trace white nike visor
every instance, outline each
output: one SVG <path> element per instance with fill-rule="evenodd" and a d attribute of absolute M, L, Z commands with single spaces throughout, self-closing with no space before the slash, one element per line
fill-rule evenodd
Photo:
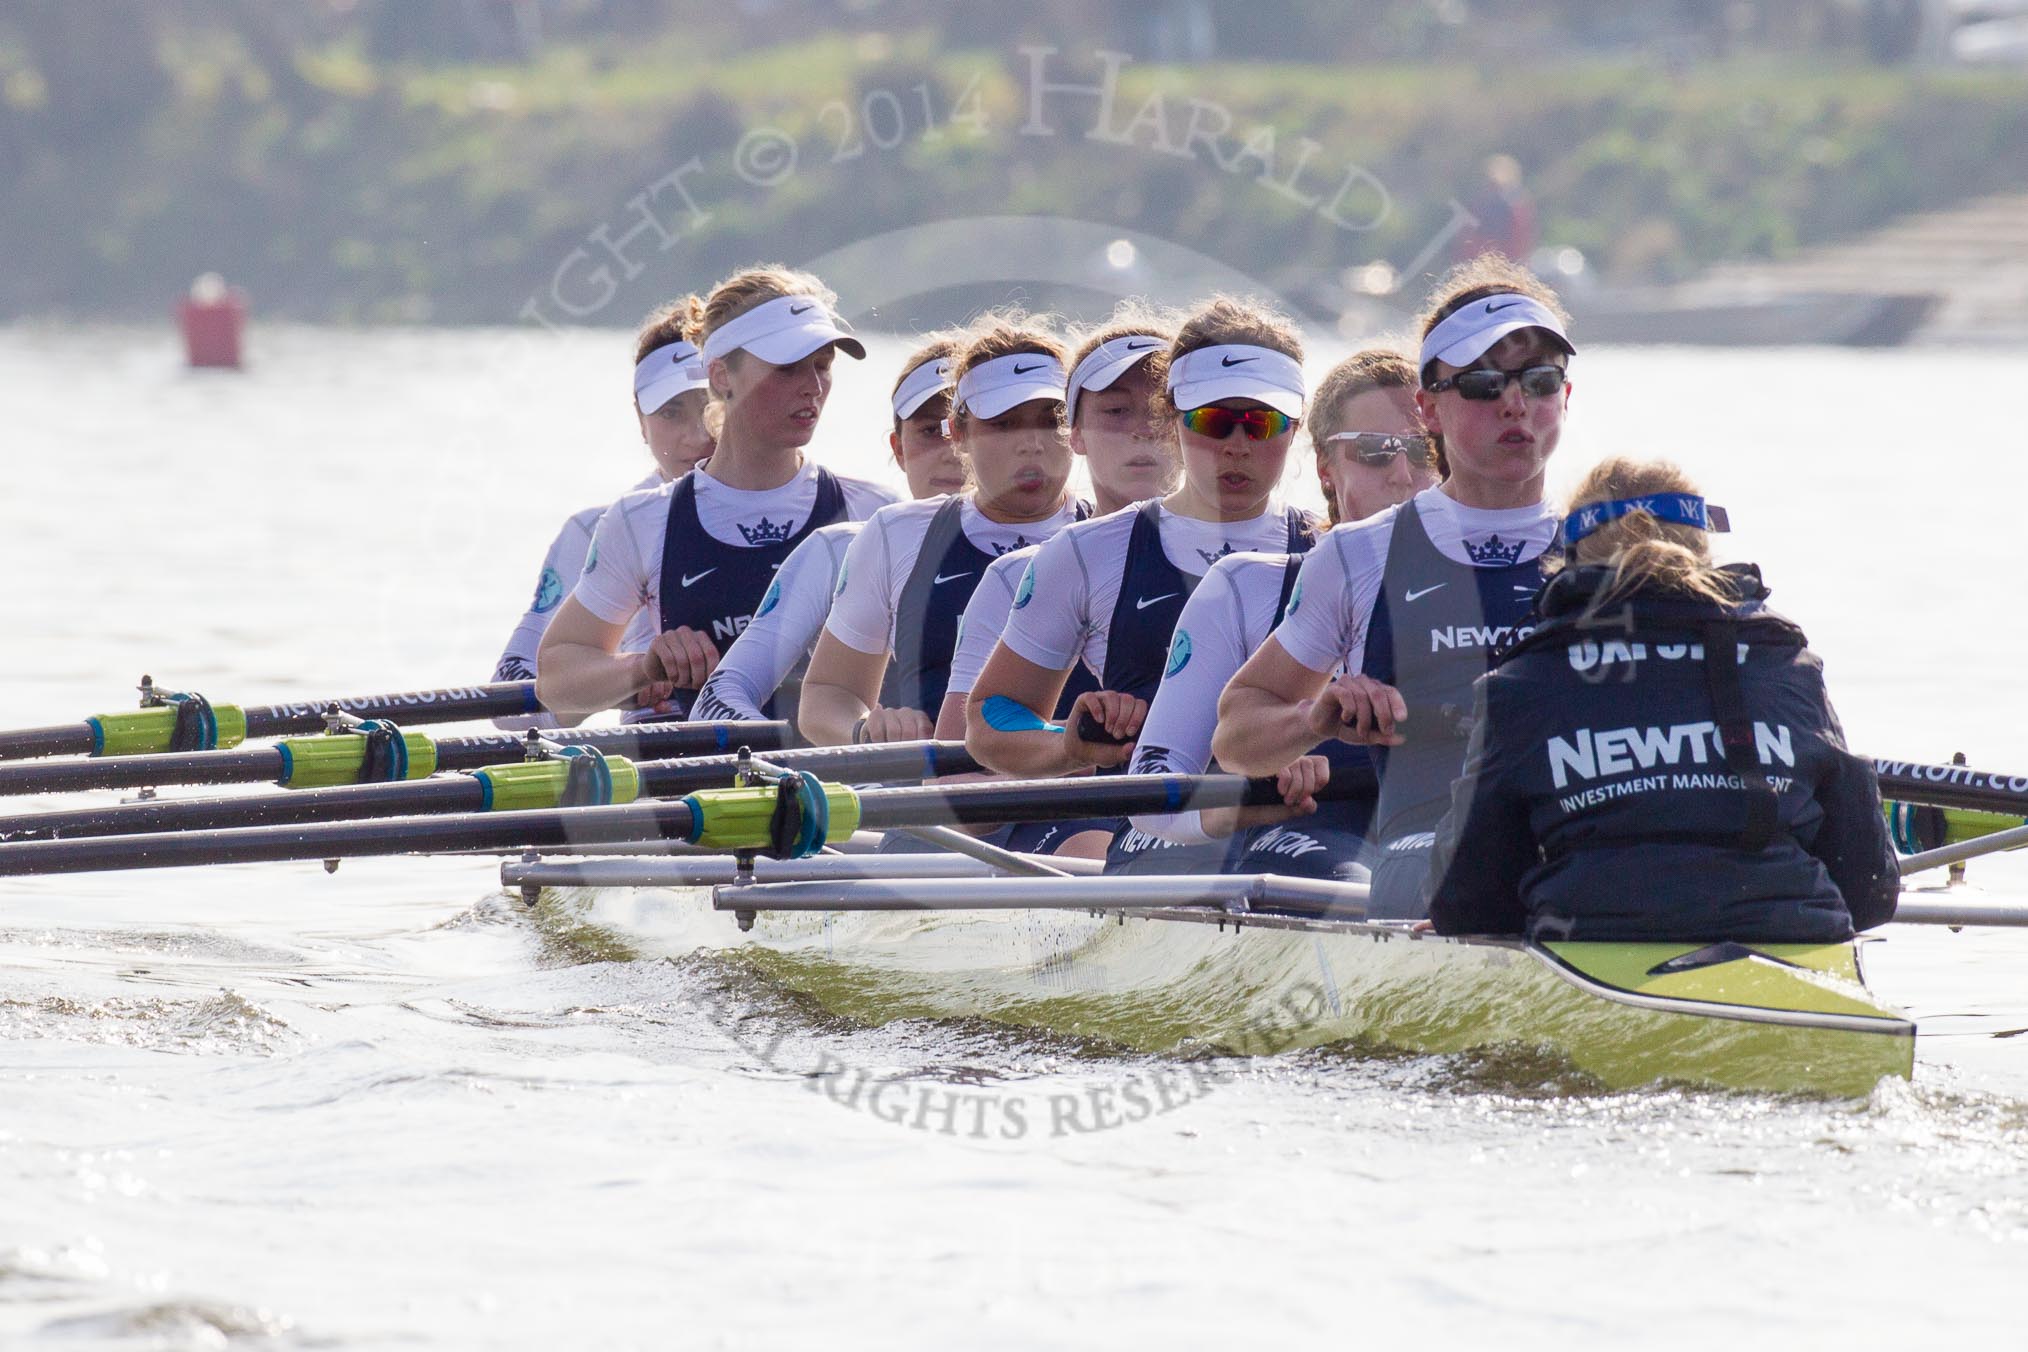
<path fill-rule="evenodd" d="M 1499 293 L 1464 305 L 1437 324 L 1424 339 L 1420 351 L 1419 369 L 1427 381 L 1430 363 L 1439 360 L 1455 367 L 1467 367 L 1507 335 L 1531 327 L 1546 331 L 1569 356 L 1576 352 L 1560 321 L 1549 308 L 1533 298 L 1515 293 Z"/>
<path fill-rule="evenodd" d="M 972 417 L 994 419 L 1020 404 L 1038 400 L 1064 402 L 1067 376 L 1060 360 L 1043 353 L 1021 352 L 984 361 L 970 368 L 956 383 L 956 404 Z"/>
<path fill-rule="evenodd" d="M 1067 422 L 1074 424 L 1080 395 L 1085 391 L 1096 392 L 1108 389 L 1135 366 L 1166 346 L 1168 340 L 1154 334 L 1126 334 L 1107 339 L 1085 356 L 1072 371 L 1067 384 Z"/>
<path fill-rule="evenodd" d="M 952 387 L 952 360 L 947 357 L 938 357 L 922 363 L 907 373 L 898 384 L 892 399 L 892 408 L 895 419 L 908 419 L 926 402 L 939 393 Z"/>
<path fill-rule="evenodd" d="M 1243 398 L 1254 400 L 1295 419 L 1303 414 L 1306 390 L 1299 362 L 1281 352 L 1260 346 L 1232 344 L 1202 347 L 1175 359 L 1168 368 L 1167 387 L 1177 408 L 1185 411 L 1228 399 Z"/>
<path fill-rule="evenodd" d="M 680 340 L 654 348 L 638 362 L 634 375 L 634 387 L 637 406 L 642 414 L 654 413 L 682 394 L 692 390 L 708 388 L 708 382 L 704 361 L 698 349 L 686 341 Z"/>
<path fill-rule="evenodd" d="M 797 362 L 828 345 L 834 345 L 856 359 L 864 359 L 866 349 L 824 302 L 815 296 L 799 294 L 776 297 L 728 321 L 708 335 L 701 351 L 706 362 L 719 360 L 741 349 L 772 365 L 783 366 Z"/>

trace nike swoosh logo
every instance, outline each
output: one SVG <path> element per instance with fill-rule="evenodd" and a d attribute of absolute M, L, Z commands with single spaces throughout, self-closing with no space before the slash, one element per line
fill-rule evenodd
<path fill-rule="evenodd" d="M 971 576 L 971 572 L 962 572 L 958 574 L 947 575 L 937 574 L 933 580 L 933 585 L 941 585 L 946 582 Z"/>
<path fill-rule="evenodd" d="M 1447 583 L 1439 583 L 1419 590 L 1406 591 L 1404 595 L 1405 602 L 1412 602 L 1447 585 Z"/>
<path fill-rule="evenodd" d="M 1169 593 L 1151 598 L 1139 598 L 1136 603 L 1136 611 L 1144 610 L 1150 606 L 1179 595 L 1181 593 Z"/>
<path fill-rule="evenodd" d="M 717 571 L 716 567 L 697 574 L 683 576 L 680 581 L 681 586 L 687 589 L 695 583 Z"/>
<path fill-rule="evenodd" d="M 1048 363 L 1035 363 L 1027 366 L 1023 366 L 1017 363 L 1013 368 L 1013 373 L 1017 375 L 1024 374 L 1036 370 L 1043 369 Z"/>
<path fill-rule="evenodd" d="M 1159 342 L 1134 343 L 1130 341 L 1125 345 L 1126 351 L 1139 351 L 1148 350 L 1160 346 Z"/>
<path fill-rule="evenodd" d="M 1531 585 L 1517 584 L 1513 584 L 1516 591 L 1533 594 L 1541 589 Z"/>
<path fill-rule="evenodd" d="M 1258 360 L 1257 358 L 1243 358 L 1237 359 L 1227 356 L 1222 358 L 1221 363 L 1222 367 L 1229 367 L 1241 364 L 1244 364 Z"/>
<path fill-rule="evenodd" d="M 1485 307 L 1485 313 L 1490 315 L 1523 303 L 1521 299 L 1513 299 L 1497 306 L 1489 301 Z"/>
<path fill-rule="evenodd" d="M 793 316 L 801 315 L 815 308 L 815 306 L 807 304 L 800 307 L 791 306 L 789 312 Z"/>

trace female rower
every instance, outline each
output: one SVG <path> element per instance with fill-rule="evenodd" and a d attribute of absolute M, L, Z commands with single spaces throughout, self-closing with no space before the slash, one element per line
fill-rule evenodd
<path fill-rule="evenodd" d="M 1276 508 L 1273 499 L 1304 404 L 1300 339 L 1290 322 L 1254 304 L 1218 297 L 1187 318 L 1167 351 L 1158 355 L 1158 415 L 1176 426 L 1182 466 L 1181 485 L 1168 496 L 1070 527 L 1040 549 L 1020 584 L 1006 631 L 976 682 L 967 710 L 967 744 L 976 758 L 997 770 L 1028 777 L 1124 765 L 1159 679 L 1171 632 L 1184 600 L 1214 560 L 1239 550 L 1298 552 L 1307 546 L 1311 524 L 1300 511 Z M 1059 729 L 1034 712 L 1054 709 L 1073 667 L 1081 661 L 1098 678 L 1101 689 L 1078 696 Z M 1106 740 L 1087 740 L 1079 731 L 1085 715 L 1105 731 Z M 1070 847 L 1095 852 L 1096 841 Z"/>
<path fill-rule="evenodd" d="M 629 491 L 649 491 L 680 477 L 713 452 L 715 418 L 708 416 L 709 397 L 701 357 L 683 333 L 703 315 L 703 302 L 690 294 L 657 309 L 646 317 L 636 337 L 633 402 L 641 436 L 655 463 L 655 470 Z M 511 635 L 494 670 L 494 681 L 533 680 L 540 641 L 557 609 L 582 570 L 595 527 L 609 503 L 581 510 L 567 519 L 549 547 L 531 604 Z M 497 725 L 510 729 L 557 726 L 558 720 L 549 713 L 495 719 Z M 644 647 L 653 636 L 644 616 L 630 640 Z"/>
<path fill-rule="evenodd" d="M 1230 838 L 1245 827 L 1275 826 L 1254 836 L 1234 866 L 1240 872 L 1274 872 L 1322 877 L 1365 876 L 1359 862 L 1373 805 L 1372 791 L 1318 804 L 1313 795 L 1334 778 L 1372 779 L 1373 771 L 1366 749 L 1331 739 L 1281 772 L 1284 806 L 1136 816 L 1108 857 L 1114 872 L 1219 871 L 1231 861 Z M 1303 556 L 1241 552 L 1219 560 L 1185 604 L 1172 639 L 1165 673 L 1149 710 L 1131 766 L 1134 773 L 1200 773 L 1211 766 L 1210 746 L 1218 697 L 1231 677 L 1280 621 Z M 1309 430 L 1332 525 L 1367 519 L 1438 482 L 1438 452 L 1413 403 L 1417 382 L 1412 361 L 1393 348 L 1373 347 L 1355 353 L 1330 370 L 1312 398 Z"/>
<path fill-rule="evenodd" d="M 965 494 L 887 507 L 876 513 L 848 550 L 828 617 L 803 686 L 798 730 L 814 745 L 927 738 L 943 701 L 959 616 L 988 563 L 1000 555 L 1043 541 L 1086 513 L 1067 491 L 1072 452 L 1064 427 L 1066 376 L 1063 347 L 1052 333 L 1022 315 L 988 315 L 967 334 L 956 360 L 950 424 L 952 440 L 969 465 L 972 488 Z"/>
<path fill-rule="evenodd" d="M 1178 472 L 1178 454 L 1173 433 L 1154 421 L 1151 360 L 1175 339 L 1176 318 L 1129 300 L 1118 305 L 1106 322 L 1083 337 L 1074 352 L 1065 397 L 1071 449 L 1085 460 L 1091 478 L 1096 512 L 1103 515 L 1174 490 Z M 970 691 L 1007 624 L 1019 583 L 1039 545 L 1004 554 L 988 565 L 963 612 L 943 703 L 936 720 L 936 737 L 961 741 L 965 735 L 965 711 Z M 1097 683 L 1081 666 L 1074 670 L 1059 698 L 1059 712 Z"/>
<path fill-rule="evenodd" d="M 1541 556 L 1555 537 L 1558 517 L 1542 500 L 1546 465 L 1559 440 L 1569 392 L 1565 365 L 1574 352 L 1556 296 L 1524 268 L 1489 254 L 1446 275 L 1422 324 L 1416 404 L 1429 431 L 1441 436 L 1449 473 L 1443 483 L 1376 517 L 1334 529 L 1303 564 L 1283 622 L 1232 679 L 1220 701 L 1212 752 L 1227 769 L 1249 775 L 1278 774 L 1325 736 L 1372 747 L 1383 778 L 1369 838 L 1370 915 L 1419 917 L 1432 830 L 1448 806 L 1450 785 L 1464 759 L 1459 716 L 1468 710 L 1472 682 L 1486 671 L 1493 645 L 1514 636 L 1544 579 Z"/>
<path fill-rule="evenodd" d="M 839 570 L 849 545 L 866 523 L 845 520 L 819 528 L 790 554 L 768 587 L 754 615 L 705 682 L 692 709 L 692 717 L 702 719 L 759 720 L 770 699 L 783 711 L 796 708 L 796 695 L 777 691 L 810 654 L 829 614 Z M 891 395 L 893 426 L 889 440 L 892 454 L 908 480 L 911 498 L 919 500 L 964 490 L 965 464 L 943 429 L 949 413 L 955 338 L 944 334 L 931 340 L 909 356 Z"/>
<path fill-rule="evenodd" d="M 1707 533 L 1726 524 L 1674 465 L 1615 458 L 1595 468 L 1572 496 L 1563 535 L 1570 565 L 1553 577 L 1538 603 L 1542 622 L 1477 683 L 1470 750 L 1438 833 L 1429 878 L 1429 918 L 1442 933 L 1518 933 L 1555 940 L 1832 942 L 1893 918 L 1900 879 L 1872 768 L 1848 750 L 1802 630 L 1765 607 L 1766 589 L 1753 565 L 1713 567 Z"/>
<path fill-rule="evenodd" d="M 713 400 L 723 413 L 714 455 L 674 484 L 622 498 L 602 517 L 578 584 L 543 638 L 537 694 L 562 716 L 580 715 L 634 698 L 684 715 L 721 654 L 758 606 L 777 568 L 811 531 L 838 520 L 865 519 L 895 496 L 874 483 L 839 476 L 806 461 L 804 454 L 830 391 L 835 352 L 863 358 L 864 348 L 832 313 L 835 298 L 816 278 L 776 266 L 741 271 L 715 287 L 689 337 L 700 347 Z M 656 618 L 657 634 L 644 651 L 627 651 L 622 642 L 628 623 L 644 609 Z"/>

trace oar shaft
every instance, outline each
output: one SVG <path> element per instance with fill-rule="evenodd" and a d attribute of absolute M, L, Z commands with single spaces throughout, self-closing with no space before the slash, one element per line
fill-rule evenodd
<path fill-rule="evenodd" d="M 867 790 L 860 795 L 862 828 L 883 829 L 924 824 L 984 825 L 1008 821 L 1043 821 L 1153 813 L 1166 814 L 1213 808 L 1273 805 L 1282 802 L 1274 779 L 1244 779 L 1226 775 L 1121 775 L 1066 778 L 1052 781 L 987 781 L 949 785 Z M 1374 777 L 1370 774 L 1335 776 L 1320 796 L 1328 801 L 1373 793 Z"/>
<path fill-rule="evenodd" d="M 0 843 L 252 826 L 359 820 L 376 817 L 482 811 L 486 803 L 480 781 L 461 774 L 437 779 L 297 790 L 281 793 L 146 802 L 0 816 Z M 932 742 L 772 751 L 789 725 L 773 723 L 673 725 L 638 734 L 612 731 L 577 734 L 571 744 L 605 747 L 602 741 L 658 750 L 719 743 L 726 729 L 737 730 L 742 743 L 755 733 L 753 750 L 766 750 L 769 763 L 818 774 L 821 778 L 877 782 L 971 772 L 980 768 L 958 742 Z M 639 762 L 640 797 L 671 797 L 732 784 L 736 754 Z M 484 757 L 454 753 L 474 769 L 509 761 L 519 739 L 463 739 L 472 743 L 505 742 Z M 128 765 L 132 761 L 80 761 L 83 768 Z M 0 772 L 52 767 L 0 766 Z M 447 742 L 438 742 L 440 765 Z M 205 753 L 218 758 L 237 753 Z"/>
<path fill-rule="evenodd" d="M 532 680 L 296 703 L 290 702 L 247 708 L 247 737 L 268 737 L 323 730 L 326 709 L 334 703 L 344 713 L 363 718 L 386 718 L 401 724 L 433 724 L 538 713 L 541 709 Z"/>
<path fill-rule="evenodd" d="M 810 748 L 767 753 L 766 762 L 783 768 L 807 772 L 827 781 L 866 784 L 901 780 L 920 781 L 946 775 L 980 772 L 984 768 L 966 751 L 962 742 L 921 741 L 902 743 Z M 702 756 L 679 761 L 639 765 L 643 797 L 668 797 L 729 785 L 738 756 Z M 755 752 L 766 749 L 754 743 Z"/>
<path fill-rule="evenodd" d="M 0 765 L 0 797 L 33 794 L 150 787 L 181 784 L 275 783 L 281 773 L 283 758 L 278 749 L 268 746 L 203 752 L 165 753 L 125 757 L 52 760 Z"/>
<path fill-rule="evenodd" d="M 1883 799 L 1949 808 L 1988 810 L 2028 818 L 2028 776 L 1976 770 L 1964 765 L 1928 765 L 1877 759 L 1873 760 Z"/>
<path fill-rule="evenodd" d="M 274 704 L 233 711 L 236 718 L 243 714 L 244 726 L 234 737 L 259 738 L 322 731 L 329 706 L 362 718 L 384 717 L 415 726 L 540 712 L 532 680 Z M 125 722 L 137 716 L 131 712 L 64 725 L 0 732 L 0 762 L 60 755 L 130 754 L 136 751 L 164 749 L 164 744 L 116 747 L 101 744 L 102 728 L 95 732 L 94 723 Z"/>
<path fill-rule="evenodd" d="M 347 786 L 257 795 L 127 803 L 98 808 L 68 810 L 0 817 L 0 843 L 150 834 L 172 831 L 207 831 L 243 827 L 362 820 L 403 815 L 483 811 L 485 788 L 477 778 L 461 774 L 420 781 Z"/>
<path fill-rule="evenodd" d="M 744 746 L 758 752 L 769 752 L 789 744 L 795 735 L 788 721 L 702 721 L 698 722 L 646 722 L 619 727 L 545 732 L 542 740 L 565 746 L 584 746 L 637 761 L 722 754 Z M 519 758 L 526 746 L 525 738 L 514 734 L 435 738 L 439 770 L 479 769 Z"/>
<path fill-rule="evenodd" d="M 693 832 L 688 802 L 658 801 L 617 806 L 561 808 L 168 833 L 0 843 L 0 876 L 264 861 L 691 838 L 711 835 L 714 817 L 723 816 L 724 829 L 760 848 L 766 841 L 766 823 L 751 816 L 752 790 L 733 790 L 708 808 L 701 832 Z M 875 789 L 858 795 L 854 814 L 867 827 L 952 823 L 985 824 L 1014 820 L 1048 820 L 1277 802 L 1274 781 L 1215 776 L 1119 776 L 1026 782 L 990 781 L 907 789 Z"/>
<path fill-rule="evenodd" d="M 52 756 L 89 754 L 93 749 L 93 740 L 90 728 L 82 723 L 78 724 L 0 732 L 0 761 L 39 758 Z"/>
<path fill-rule="evenodd" d="M 75 840 L 37 841 L 0 845 L 0 877 L 236 863 L 327 859 L 689 838 L 692 813 L 681 801 L 640 803 L 616 806 L 383 819 L 298 826 L 268 826 Z"/>
<path fill-rule="evenodd" d="M 0 764 L 0 796 L 193 784 L 280 783 L 288 757 L 276 746 L 184 753 L 167 753 Z M 727 752 L 741 746 L 768 753 L 788 743 L 794 730 L 784 721 L 647 723 L 624 727 L 551 732 L 544 739 L 564 746 L 585 746 L 637 760 Z M 433 739 L 438 770 L 476 769 L 515 760 L 526 750 L 525 739 L 515 733 Z M 19 823 L 0 817 L 0 835 Z"/>

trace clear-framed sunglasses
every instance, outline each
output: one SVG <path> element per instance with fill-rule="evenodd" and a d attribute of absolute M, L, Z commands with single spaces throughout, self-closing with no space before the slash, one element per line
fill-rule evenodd
<path fill-rule="evenodd" d="M 1429 436 L 1421 434 L 1358 432 L 1347 431 L 1335 433 L 1326 438 L 1326 443 L 1349 443 L 1350 452 L 1360 463 L 1378 468 L 1391 465 L 1397 456 L 1406 455 L 1412 464 L 1426 468 L 1436 462 L 1434 442 Z"/>

